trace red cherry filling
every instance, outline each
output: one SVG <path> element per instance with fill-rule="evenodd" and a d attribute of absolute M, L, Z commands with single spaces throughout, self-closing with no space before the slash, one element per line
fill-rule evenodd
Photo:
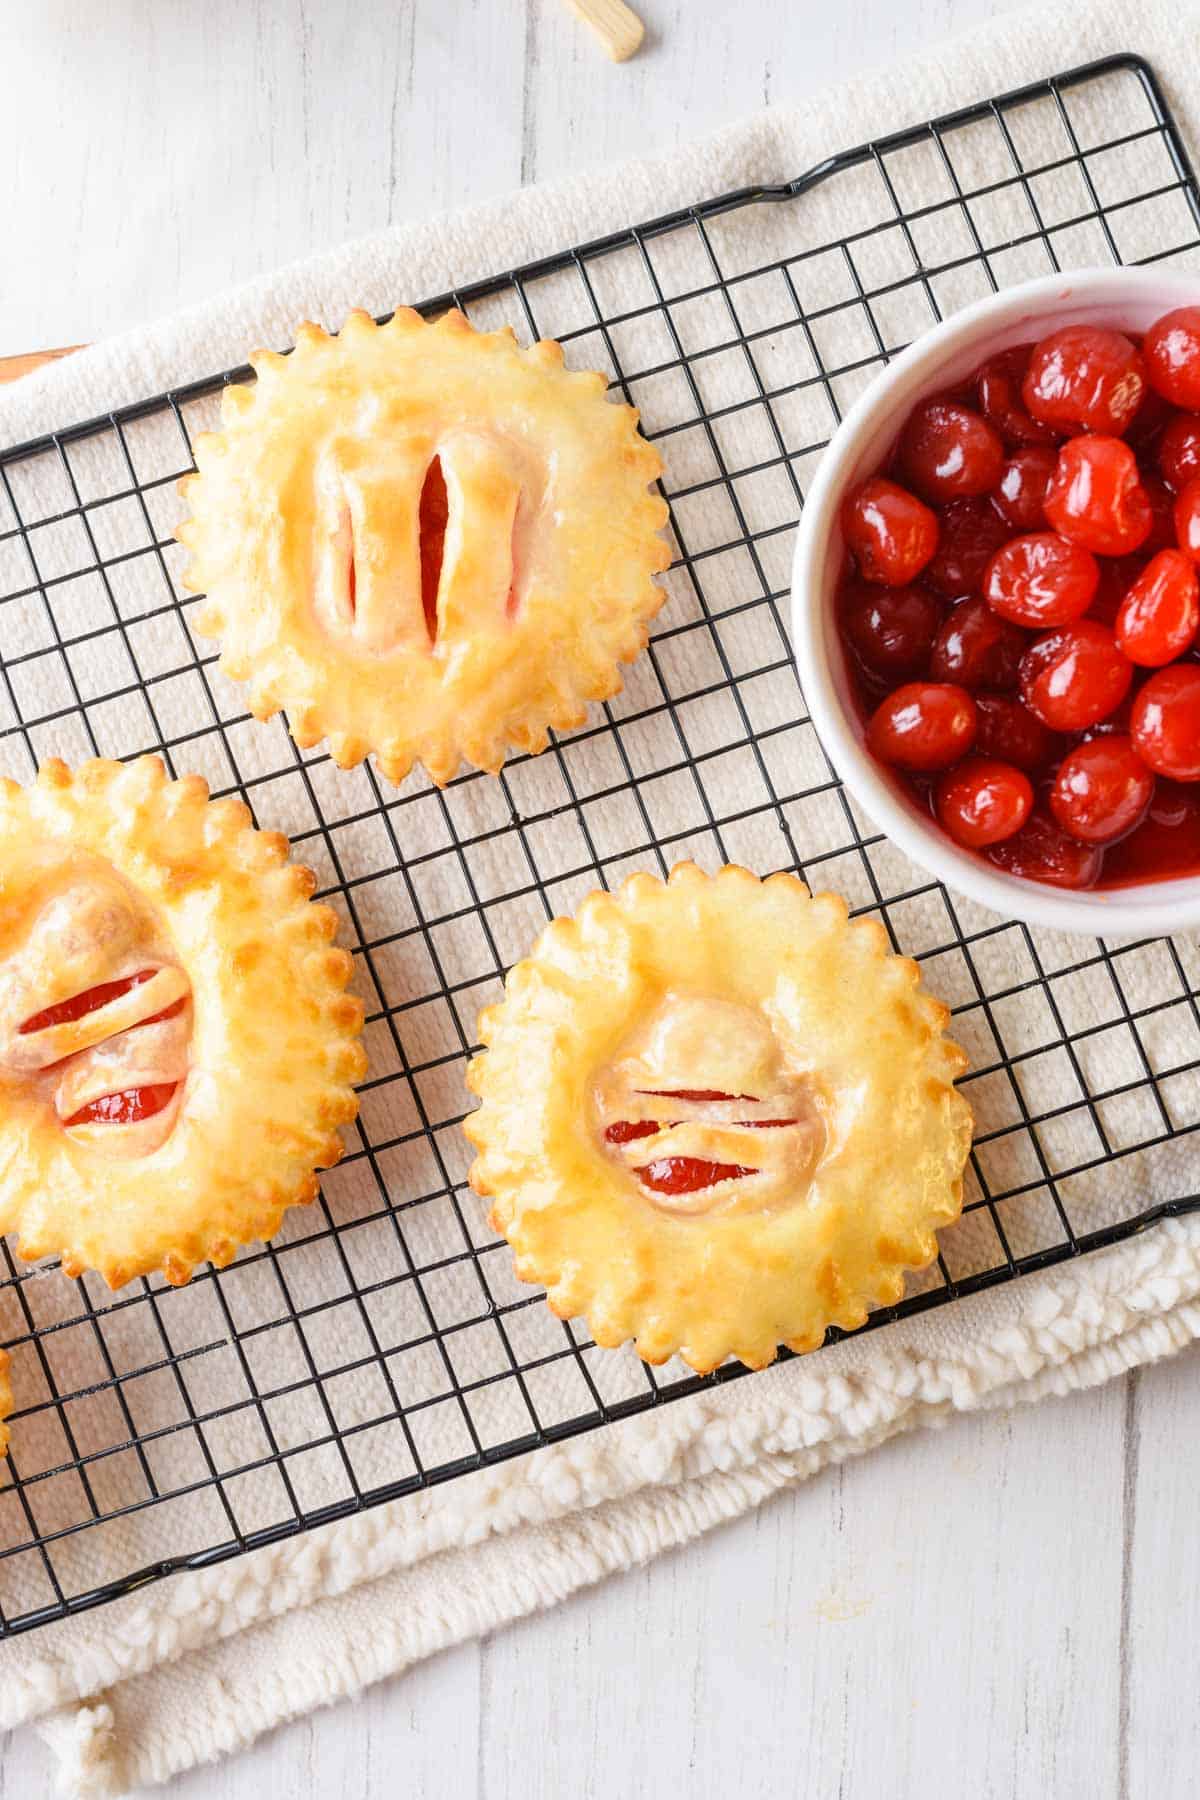
<path fill-rule="evenodd" d="M 987 500 L 965 499 L 950 503 L 941 515 L 939 547 L 923 573 L 923 584 L 946 599 L 958 599 L 977 592 L 990 559 L 1010 535 L 1005 523 Z"/>
<path fill-rule="evenodd" d="M 1192 410 L 1200 409 L 1200 307 L 1191 306 L 1177 309 L 1157 320 L 1146 333 L 1142 349 L 1147 377 L 1155 390 L 1174 405 Z"/>
<path fill-rule="evenodd" d="M 865 585 L 850 590 L 842 600 L 842 621 L 844 633 L 866 669 L 881 677 L 902 677 L 923 672 L 942 615 L 939 603 L 920 587 L 891 588 Z"/>
<path fill-rule="evenodd" d="M 1124 699 L 1132 680 L 1133 666 L 1117 647 L 1112 632 L 1096 621 L 1082 620 L 1043 635 L 1026 653 L 1021 666 L 1021 693 L 1026 705 L 1051 731 L 1080 732 L 1108 717 Z"/>
<path fill-rule="evenodd" d="M 1044 526 L 1046 493 L 1058 463 L 1057 453 L 1048 447 L 1031 446 L 1017 451 L 1005 464 L 993 498 L 993 505 L 1003 520 L 1016 531 L 1033 532 Z"/>
<path fill-rule="evenodd" d="M 1098 555 L 1122 556 L 1137 550 L 1149 536 L 1153 521 L 1150 500 L 1139 479 L 1138 464 L 1132 450 L 1117 438 L 1089 434 L 1070 440 L 1061 450 L 1045 495 L 1046 519 L 1062 536 Z"/>
<path fill-rule="evenodd" d="M 179 1084 L 174 1082 L 130 1089 L 102 1096 L 90 1102 L 65 1121 L 67 1128 L 92 1123 L 121 1124 L 135 1123 L 159 1113 L 168 1105 Z"/>
<path fill-rule="evenodd" d="M 1035 810 L 1020 831 L 1004 842 L 993 845 L 987 852 L 989 860 L 1007 872 L 1041 883 L 1069 889 L 1083 889 L 1095 885 L 1102 867 L 1102 853 L 1098 848 L 1081 842 L 1063 831 L 1051 817 Z"/>
<path fill-rule="evenodd" d="M 957 761 L 970 747 L 976 731 L 975 709 L 969 694 L 958 685 L 916 681 L 897 688 L 880 703 L 869 723 L 867 737 L 870 748 L 880 760 L 902 769 L 926 772 L 942 769 Z"/>
<path fill-rule="evenodd" d="M 935 812 L 946 831 L 957 842 L 969 848 L 978 848 L 1010 838 L 1025 822 L 1033 806 L 1033 790 L 1028 776 L 1011 764 L 973 756 L 967 758 L 940 778 L 935 793 Z"/>
<path fill-rule="evenodd" d="M 606 1128 L 604 1141 L 615 1144 L 622 1144 L 657 1133 L 662 1128 L 657 1121 L 619 1121 Z"/>
<path fill-rule="evenodd" d="M 954 401 L 934 399 L 918 405 L 905 426 L 898 447 L 898 466 L 907 483 L 927 500 L 946 501 L 959 497 L 989 493 L 999 480 L 1004 458 L 1003 443 L 994 428 L 980 415 Z"/>
<path fill-rule="evenodd" d="M 930 673 L 937 682 L 958 684 L 969 689 L 984 687 L 995 689 L 1016 688 L 1021 658 L 1027 643 L 1025 635 L 1015 626 L 999 616 L 980 598 L 967 598 L 956 606 L 941 626 L 934 641 L 929 664 Z"/>
<path fill-rule="evenodd" d="M 1157 773 L 1179 782 L 1200 781 L 1200 664 L 1178 663 L 1156 671 L 1139 691 L 1134 701 L 1131 716 L 1131 739 L 1139 757 Z"/>
<path fill-rule="evenodd" d="M 1100 572 L 1094 557 L 1087 549 L 1050 531 L 1013 538 L 991 560 L 984 579 L 984 595 L 994 611 L 1012 623 L 1032 628 L 1065 624 L 1081 617 L 1088 609 L 1099 586 Z"/>
<path fill-rule="evenodd" d="M 1048 802 L 1057 822 L 1071 835 L 1089 844 L 1105 844 L 1128 834 L 1145 815 L 1154 792 L 1154 776 L 1135 752 L 1129 736 L 1103 735 L 1077 745 L 1061 763 Z"/>
<path fill-rule="evenodd" d="M 1060 741 L 1018 698 L 1004 694 L 981 693 L 974 696 L 978 724 L 974 749 L 978 754 L 1012 764 L 1027 773 L 1037 772 L 1051 762 Z"/>
<path fill-rule="evenodd" d="M 677 1156 L 655 1160 L 638 1171 L 639 1179 L 654 1192 L 677 1196 L 693 1193 L 722 1181 L 741 1178 L 756 1173 L 756 1170 L 739 1165 L 714 1162 L 686 1156 Z"/>
<path fill-rule="evenodd" d="M 1115 633 L 1118 646 L 1130 660 L 1145 667 L 1161 667 L 1171 662 L 1191 646 L 1200 627 L 1200 586 L 1193 563 L 1179 551 L 1162 549 L 1128 587 L 1116 616 Z"/>
<path fill-rule="evenodd" d="M 1052 333 L 1034 347 L 1022 388 L 1023 403 L 1033 418 L 1066 432 L 1076 428 L 1118 436 L 1131 424 L 1142 402 L 1146 383 L 1141 357 L 1131 340 L 1119 332 L 1092 326 L 1068 326 Z"/>
<path fill-rule="evenodd" d="M 977 382 L 980 407 L 987 420 L 1008 442 L 1020 445 L 1048 445 L 1056 441 L 1058 435 L 1053 427 L 1033 417 L 1022 402 L 1022 388 L 1034 347 L 1016 346 L 993 357 L 980 369 Z"/>
<path fill-rule="evenodd" d="M 864 598 L 862 574 L 851 568 L 842 582 L 839 621 L 871 751 L 957 842 L 1015 873 L 1063 887 L 1111 886 L 1186 872 L 1200 879 L 1200 305 L 1176 310 L 1142 337 L 1089 325 L 1066 325 L 1032 346 L 1017 346 L 989 359 L 972 378 L 918 404 L 902 425 L 884 485 L 932 514 L 938 539 L 918 578 Z"/>
<path fill-rule="evenodd" d="M 917 498 L 893 482 L 877 476 L 864 483 L 849 496 L 842 507 L 843 534 L 865 580 L 901 588 L 912 582 L 932 557 L 938 542 L 938 523 L 934 513 Z"/>
<path fill-rule="evenodd" d="M 74 1022 L 108 1004 L 125 993 L 151 980 L 157 971 L 147 969 L 112 982 L 99 984 L 33 1015 L 22 1023 L 18 1035 L 30 1034 L 62 1024 Z M 182 1000 L 174 1004 L 178 1007 L 183 1004 Z"/>
<path fill-rule="evenodd" d="M 1168 486 L 1177 492 L 1200 473 L 1200 418 L 1190 413 L 1176 414 L 1168 424 L 1160 441 L 1158 453 L 1159 468 Z"/>

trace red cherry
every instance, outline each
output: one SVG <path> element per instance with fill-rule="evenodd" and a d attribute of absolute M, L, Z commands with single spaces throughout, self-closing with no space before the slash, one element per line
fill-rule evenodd
<path fill-rule="evenodd" d="M 1131 714 L 1131 735 L 1134 748 L 1145 763 L 1157 773 L 1180 782 L 1200 781 L 1200 664 L 1180 663 L 1157 670 L 1137 693 Z"/>
<path fill-rule="evenodd" d="M 1124 434 L 1126 441 L 1136 448 L 1140 456 L 1151 454 L 1161 434 L 1172 415 L 1170 405 L 1147 383 L 1139 409 Z"/>
<path fill-rule="evenodd" d="M 1175 502 L 1174 514 L 1176 533 L 1179 548 L 1194 561 L 1200 561 L 1200 477 L 1195 477 L 1181 489 Z"/>
<path fill-rule="evenodd" d="M 1177 413 L 1164 430 L 1158 452 L 1159 467 L 1166 482 L 1172 490 L 1178 491 L 1200 473 L 1200 417 L 1189 413 Z"/>
<path fill-rule="evenodd" d="M 898 464 L 907 481 L 920 494 L 931 500 L 943 501 L 990 492 L 999 478 L 1004 458 L 1002 440 L 982 416 L 953 401 L 934 399 L 919 404 L 910 415 L 899 441 Z"/>
<path fill-rule="evenodd" d="M 1036 419 L 1067 432 L 1074 428 L 1120 436 L 1137 414 L 1146 387 L 1141 355 L 1123 333 L 1080 324 L 1055 331 L 1035 346 L 1022 389 L 1023 404 Z"/>
<path fill-rule="evenodd" d="M 655 1160 L 637 1171 L 639 1178 L 645 1186 L 656 1192 L 668 1195 L 686 1195 L 726 1180 L 738 1179 L 756 1173 L 754 1169 L 739 1165 L 720 1163 L 687 1156 L 674 1156 Z"/>
<path fill-rule="evenodd" d="M 1035 642 L 1023 658 L 1020 675 L 1022 697 L 1029 708 L 1052 730 L 1072 732 L 1084 731 L 1110 715 L 1124 699 L 1132 680 L 1133 666 L 1117 647 L 1111 630 L 1095 621 L 1085 619 L 1046 634 Z"/>
<path fill-rule="evenodd" d="M 1035 772 L 1047 766 L 1055 756 L 1059 740 L 1017 697 L 1003 694 L 982 693 L 974 696 L 978 721 L 975 749 L 980 755 L 1010 763 L 1027 772 Z"/>
<path fill-rule="evenodd" d="M 1157 554 L 1128 588 L 1117 615 L 1115 633 L 1118 646 L 1132 662 L 1147 667 L 1161 667 L 1182 654 L 1195 639 L 1200 622 L 1200 589 L 1194 564 L 1178 550 L 1164 549 Z"/>
<path fill-rule="evenodd" d="M 1115 624 L 1121 605 L 1128 590 L 1148 565 L 1149 559 L 1141 552 L 1130 557 L 1114 559 L 1108 558 L 1100 560 L 1100 581 L 1087 616 L 1111 627 Z"/>
<path fill-rule="evenodd" d="M 1087 434 L 1070 440 L 1062 447 L 1044 499 L 1045 513 L 1050 524 L 1063 536 L 1097 554 L 1116 557 L 1135 552 L 1148 537 L 1152 523 L 1151 504 L 1139 480 L 1138 464 L 1132 450 L 1118 438 Z"/>
<path fill-rule="evenodd" d="M 100 1096 L 88 1103 L 64 1122 L 67 1128 L 88 1124 L 127 1124 L 139 1122 L 163 1110 L 170 1101 L 179 1084 L 174 1082 L 137 1087 Z"/>
<path fill-rule="evenodd" d="M 986 419 L 1008 442 L 1019 445 L 1048 445 L 1054 443 L 1058 435 L 1052 427 L 1034 418 L 1021 402 L 1021 390 L 1028 368 L 1033 346 L 1024 345 L 1011 348 L 990 359 L 979 371 L 978 382 L 979 404 Z"/>
<path fill-rule="evenodd" d="M 1033 790 L 1027 775 L 1012 765 L 971 755 L 941 777 L 936 787 L 935 808 L 940 824 L 957 843 L 969 848 L 980 848 L 1009 838 L 1025 823 L 1033 804 Z"/>
<path fill-rule="evenodd" d="M 924 671 L 941 617 L 941 607 L 934 597 L 919 587 L 892 588 L 864 585 L 851 589 L 842 599 L 842 618 L 844 634 L 867 669 L 881 677 L 903 678 Z"/>
<path fill-rule="evenodd" d="M 1100 580 L 1100 570 L 1092 553 L 1050 531 L 1014 538 L 994 555 L 984 577 L 984 594 L 990 606 L 1003 617 L 1017 624 L 1033 628 L 1069 623 L 1086 613 L 1094 597 Z"/>
<path fill-rule="evenodd" d="M 1200 410 L 1200 307 L 1186 306 L 1166 314 L 1149 328 L 1143 342 L 1143 355 L 1147 377 L 1155 390 L 1174 405 L 1191 410 Z"/>
<path fill-rule="evenodd" d="M 1101 872 L 1103 856 L 1101 851 L 1066 834 L 1051 817 L 1036 809 L 1016 836 L 990 848 L 987 853 L 992 862 L 1007 872 L 1033 881 L 1070 889 L 1083 889 L 1093 886 Z"/>
<path fill-rule="evenodd" d="M 913 495 L 891 481 L 875 476 L 857 487 L 844 501 L 841 513 L 843 534 L 866 581 L 902 587 L 912 582 L 933 555 L 938 543 L 938 522 L 932 511 Z"/>
<path fill-rule="evenodd" d="M 1064 830 L 1087 844 L 1105 844 L 1127 835 L 1144 818 L 1154 792 L 1154 777 L 1133 749 L 1130 739 L 1124 736 L 1099 736 L 1077 745 L 1061 763 L 1049 799 L 1050 809 Z"/>
<path fill-rule="evenodd" d="M 1003 519 L 1018 532 L 1032 532 L 1044 527 L 1046 521 L 1044 507 L 1046 493 L 1057 464 L 1057 452 L 1047 447 L 1032 446 L 1016 451 L 1005 464 L 992 503 Z"/>
<path fill-rule="evenodd" d="M 1174 875 L 1195 875 L 1200 868 L 1200 785 L 1178 785 L 1159 777 L 1146 819 L 1123 841 L 1106 852 L 1104 874 L 1106 885 L 1118 885 L 1125 881 L 1169 878 Z"/>
<path fill-rule="evenodd" d="M 942 623 L 933 644 L 929 665 L 931 675 L 938 682 L 954 683 L 970 689 L 981 687 L 1003 689 L 1016 688 L 1020 661 L 1026 647 L 1026 636 L 1016 627 L 1000 617 L 980 598 L 972 597 L 960 602 Z"/>
<path fill-rule="evenodd" d="M 1150 506 L 1151 516 L 1150 530 L 1141 548 L 1141 554 L 1150 555 L 1166 548 L 1175 548 L 1177 544 L 1174 519 L 1174 496 L 1163 481 L 1153 473 L 1142 471 L 1141 483 Z"/>
<path fill-rule="evenodd" d="M 959 760 L 970 747 L 976 730 L 975 708 L 969 694 L 958 685 L 915 682 L 899 687 L 884 699 L 870 720 L 867 736 L 869 747 L 881 761 L 906 769 L 927 772 L 942 769 Z"/>
<path fill-rule="evenodd" d="M 947 598 L 957 599 L 978 592 L 989 560 L 1009 537 L 1009 528 L 987 500 L 975 498 L 953 501 L 941 515 L 939 544 L 934 556 L 924 571 L 925 584 Z"/>

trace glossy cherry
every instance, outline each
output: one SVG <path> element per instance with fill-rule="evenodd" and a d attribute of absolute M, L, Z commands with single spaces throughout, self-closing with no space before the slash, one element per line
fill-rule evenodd
<path fill-rule="evenodd" d="M 687 1156 L 674 1156 L 655 1160 L 637 1171 L 639 1178 L 645 1186 L 655 1192 L 675 1196 L 693 1193 L 722 1181 L 742 1178 L 755 1173 L 754 1169 L 742 1166 L 715 1162 Z"/>
<path fill-rule="evenodd" d="M 1046 493 L 1058 462 L 1057 452 L 1048 447 L 1034 445 L 1017 450 L 1005 464 L 992 499 L 995 509 L 1009 526 L 1016 532 L 1033 532 L 1045 527 L 1046 519 L 1044 508 Z"/>
<path fill-rule="evenodd" d="M 843 534 L 865 580 L 901 588 L 911 583 L 934 555 L 938 541 L 938 523 L 935 514 L 920 500 L 897 484 L 881 477 L 873 477 L 856 488 L 843 504 L 841 516 Z"/>
<path fill-rule="evenodd" d="M 1039 809 L 1035 809 L 1021 830 L 1011 838 L 989 848 L 988 859 L 1006 872 L 1048 885 L 1076 890 L 1094 886 L 1101 872 L 1104 857 L 1100 849 L 1084 843 L 1064 832 L 1054 819 Z"/>
<path fill-rule="evenodd" d="M 897 455 L 899 468 L 906 481 L 925 499 L 940 502 L 989 493 L 999 480 L 1005 453 L 1000 436 L 981 415 L 951 400 L 934 399 L 919 404 L 908 419 L 900 438 Z"/>
<path fill-rule="evenodd" d="M 844 634 L 865 667 L 875 675 L 899 679 L 923 672 L 928 663 L 932 645 L 943 615 L 940 603 L 919 586 L 892 588 L 862 584 L 849 590 L 842 598 L 842 622 Z"/>
<path fill-rule="evenodd" d="M 1192 410 L 1200 410 L 1200 307 L 1186 305 L 1163 316 L 1150 327 L 1143 340 L 1142 353 L 1147 377 L 1156 391 L 1175 406 Z"/>
<path fill-rule="evenodd" d="M 987 499 L 969 498 L 949 503 L 941 515 L 939 546 L 923 574 L 923 583 L 947 599 L 959 599 L 979 591 L 989 561 L 1010 535 L 1009 528 Z"/>
<path fill-rule="evenodd" d="M 1191 480 L 1200 475 L 1200 416 L 1190 413 L 1178 413 L 1171 420 L 1164 431 L 1158 447 L 1158 464 L 1164 479 L 1171 489 L 1177 492 Z"/>
<path fill-rule="evenodd" d="M 1028 773 L 1042 770 L 1052 762 L 1062 743 L 1016 696 L 1006 694 L 980 693 L 974 696 L 977 715 L 976 752 L 982 756 L 1010 763 Z"/>
<path fill-rule="evenodd" d="M 1048 800 L 1051 810 L 1062 829 L 1087 844 L 1108 844 L 1126 835 L 1138 825 L 1146 813 L 1154 792 L 1154 776 L 1137 754 L 1128 736 L 1103 735 L 1079 743 L 1061 762 Z"/>
<path fill-rule="evenodd" d="M 995 554 L 984 576 L 984 594 L 990 606 L 1002 617 L 1022 626 L 1037 628 L 1069 623 L 1086 613 L 1095 595 L 1101 574 L 1093 554 L 1053 532 L 1040 532 L 1012 539 Z"/>
<path fill-rule="evenodd" d="M 1133 666 L 1117 647 L 1112 631 L 1098 622 L 1084 619 L 1045 634 L 1025 653 L 1020 670 L 1021 695 L 1027 706 L 1053 731 L 1081 732 L 1103 720 L 1119 706 L 1131 686 Z"/>
<path fill-rule="evenodd" d="M 1200 784 L 1177 784 L 1159 776 L 1147 816 L 1127 838 L 1106 850 L 1102 885 L 1120 885 L 1179 875 L 1196 875 L 1200 870 Z"/>
<path fill-rule="evenodd" d="M 935 681 L 958 684 L 969 689 L 983 688 L 1004 690 L 1017 687 L 1020 661 L 1029 640 L 1021 630 L 996 614 L 981 598 L 973 597 L 960 602 L 942 622 L 934 640 L 928 670 Z"/>
<path fill-rule="evenodd" d="M 1022 388 L 1034 346 L 1024 345 L 1011 348 L 990 359 L 979 371 L 977 386 L 980 407 L 986 419 L 1012 445 L 1051 445 L 1060 434 L 1051 426 L 1032 416 L 1023 403 Z"/>
<path fill-rule="evenodd" d="M 916 682 L 902 685 L 886 697 L 873 714 L 868 727 L 868 743 L 873 753 L 883 762 L 904 769 L 927 772 L 943 769 L 960 759 L 970 749 L 976 730 L 976 713 L 970 695 L 960 685 Z"/>
<path fill-rule="evenodd" d="M 131 1124 L 153 1116 L 168 1105 L 178 1085 L 175 1081 L 163 1084 L 151 1084 L 101 1096 L 85 1105 L 64 1122 L 68 1128 L 88 1124 Z"/>
<path fill-rule="evenodd" d="M 1149 499 L 1141 483 L 1135 453 L 1118 438 L 1100 435 L 1082 435 L 1068 441 L 1062 448 L 1043 503 L 1048 522 L 1059 534 L 1099 556 L 1120 557 L 1138 550 L 1149 535 L 1153 520 Z"/>
<path fill-rule="evenodd" d="M 1178 547 L 1194 561 L 1200 561 L 1200 477 L 1195 477 L 1181 489 L 1175 502 L 1174 515 Z"/>
<path fill-rule="evenodd" d="M 1120 436 L 1133 420 L 1141 404 L 1146 385 L 1141 356 L 1131 340 L 1119 332 L 1095 326 L 1072 325 L 1053 332 L 1034 347 L 1022 389 L 1023 404 L 1035 419 L 1064 431 L 1082 430 Z"/>
<path fill-rule="evenodd" d="M 978 849 L 1010 838 L 1025 822 L 1033 806 L 1033 790 L 1028 776 L 1012 764 L 970 755 L 940 777 L 935 792 L 935 812 L 944 829 L 961 846 Z"/>
<path fill-rule="evenodd" d="M 1115 636 L 1119 647 L 1132 662 L 1147 667 L 1161 667 L 1175 660 L 1195 641 L 1200 622 L 1200 590 L 1195 565 L 1178 550 L 1165 549 L 1159 552 L 1128 587 L 1116 617 Z"/>
<path fill-rule="evenodd" d="M 1136 695 L 1131 714 L 1131 739 L 1138 754 L 1153 771 L 1179 782 L 1200 781 L 1200 664 L 1182 662 L 1157 670 Z"/>

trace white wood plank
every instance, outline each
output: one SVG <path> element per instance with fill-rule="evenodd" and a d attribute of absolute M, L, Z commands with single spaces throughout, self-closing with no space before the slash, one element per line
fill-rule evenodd
<path fill-rule="evenodd" d="M 1200 1753 L 1200 1713 L 1194 1698 L 1195 1599 L 1200 1587 L 1200 1546 L 1197 1541 L 1193 1445 L 1200 1430 L 1200 1351 L 1199 1347 L 1130 1377 L 1127 1401 L 1126 1561 L 1123 1600 L 1126 1633 L 1121 1668 L 1121 1800 L 1152 1800 L 1193 1790 Z"/>
<path fill-rule="evenodd" d="M 482 1764 L 491 1796 L 521 1792 L 536 1800 L 575 1791 L 586 1799 L 676 1789 L 696 1800 L 721 1800 L 732 1791 L 812 1796 L 941 1793 L 1088 1800 L 1115 1792 L 1122 1536 L 1123 1395 L 1120 1385 L 1005 1417 L 963 1418 L 938 1435 L 915 1435 L 808 1485 L 704 1541 L 492 1639 L 485 1647 Z"/>

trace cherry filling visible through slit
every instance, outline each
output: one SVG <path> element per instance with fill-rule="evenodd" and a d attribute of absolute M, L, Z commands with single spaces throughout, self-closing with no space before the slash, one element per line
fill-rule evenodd
<path fill-rule="evenodd" d="M 673 1156 L 654 1160 L 635 1171 L 643 1184 L 655 1192 L 676 1196 L 693 1193 L 722 1181 L 741 1178 L 759 1172 L 751 1167 L 716 1162 L 688 1156 Z M 754 1095 L 732 1095 L 716 1090 L 640 1090 L 644 1095 L 697 1103 L 737 1101 L 757 1103 Z M 662 1121 L 619 1121 L 605 1129 L 605 1142 L 622 1144 L 655 1134 L 664 1129 Z M 780 1128 L 797 1124 L 794 1118 L 732 1122 L 740 1127 L 760 1129 Z M 667 1121 L 665 1129 L 673 1128 L 681 1121 Z"/>
<path fill-rule="evenodd" d="M 440 458 L 435 456 L 429 465 L 422 488 L 419 506 L 419 536 L 422 600 L 430 647 L 436 643 L 438 632 L 438 615 L 437 602 L 443 561 L 445 536 L 448 520 L 448 496 Z"/>
<path fill-rule="evenodd" d="M 116 1124 L 130 1124 L 151 1117 L 164 1109 L 170 1102 L 179 1083 L 169 1082 L 130 1089 L 101 1096 L 90 1102 L 65 1121 L 67 1128 L 93 1123 Z"/>
<path fill-rule="evenodd" d="M 19 1028 L 19 1035 L 26 1035 L 78 1020 L 152 979 L 157 970 L 147 969 L 115 981 L 97 985 L 31 1016 Z M 163 1018 L 183 1004 L 181 1000 L 165 1012 L 155 1016 Z"/>
<path fill-rule="evenodd" d="M 131 1124 L 154 1116 L 169 1104 L 180 1083 L 172 1081 L 127 1089 L 97 1097 L 64 1121 L 66 1128 L 87 1124 Z M 80 1020 L 154 978 L 156 969 L 145 969 L 115 981 L 99 984 L 33 1015 L 21 1024 L 17 1035 L 26 1035 Z M 189 997 L 183 995 L 163 1009 L 127 1029 L 138 1029 L 173 1018 L 182 1012 Z M 69 1056 L 45 1066 L 52 1071 L 73 1059 Z M 351 594 L 353 598 L 353 564 L 351 560 Z"/>

